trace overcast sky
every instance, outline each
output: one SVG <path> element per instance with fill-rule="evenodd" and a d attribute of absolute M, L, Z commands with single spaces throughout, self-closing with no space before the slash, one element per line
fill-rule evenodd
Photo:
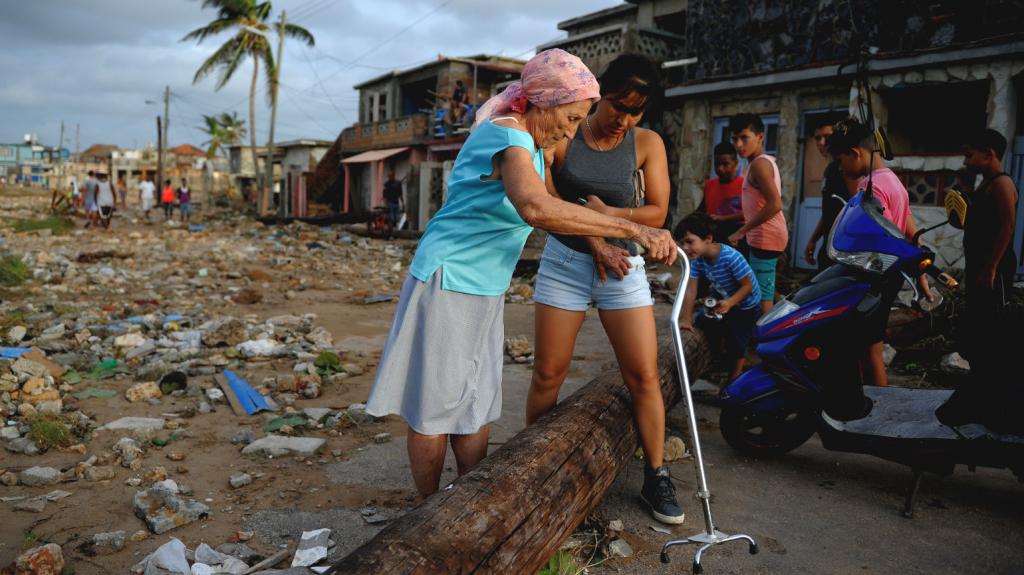
<path fill-rule="evenodd" d="M 192 85 L 195 69 L 229 36 L 223 35 L 200 44 L 179 42 L 186 33 L 212 20 L 216 13 L 197 0 L 51 0 L 4 3 L 0 26 L 4 46 L 0 53 L 0 142 L 19 142 L 27 132 L 37 134 L 41 143 L 54 146 L 59 138 L 61 119 L 65 124 L 65 145 L 74 151 L 76 123 L 80 126 L 80 149 L 94 143 L 110 143 L 129 148 L 155 142 L 155 117 L 162 112 L 161 96 L 165 84 L 171 87 L 170 144 L 202 144 L 201 115 L 234 110 L 248 120 L 248 92 L 252 63 L 246 62 L 224 88 L 215 92 L 216 76 Z M 316 38 L 316 48 L 307 48 L 292 40 L 286 41 L 275 140 L 306 138 L 334 139 L 342 128 L 356 121 L 357 93 L 350 86 L 393 69 L 419 64 L 443 54 L 457 57 L 485 52 L 528 59 L 536 45 L 565 35 L 556 26 L 559 21 L 621 3 L 617 0 L 517 0 L 510 2 L 487 0 L 273 0 L 274 20 L 283 8 L 291 21 L 306 27 Z M 265 142 L 269 120 L 262 76 L 256 111 L 257 141 Z"/>

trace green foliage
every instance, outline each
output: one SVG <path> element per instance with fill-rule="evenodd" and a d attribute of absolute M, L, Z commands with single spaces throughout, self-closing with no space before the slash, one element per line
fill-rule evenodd
<path fill-rule="evenodd" d="M 20 284 L 31 277 L 31 271 L 19 257 L 15 256 L 5 256 L 0 258 L 0 285 L 8 287 L 16 286 Z"/>
<path fill-rule="evenodd" d="M 30 430 L 27 437 L 34 442 L 40 449 L 48 449 L 54 447 L 66 447 L 75 443 L 75 439 L 70 427 L 63 418 L 57 415 L 48 413 L 40 413 L 28 419 Z"/>
<path fill-rule="evenodd" d="M 340 362 L 340 357 L 334 352 L 325 351 L 320 353 L 314 362 L 316 368 L 319 375 L 323 376 L 327 376 L 343 372 Z"/>
<path fill-rule="evenodd" d="M 559 550 L 548 562 L 547 564 L 538 571 L 537 575 L 575 575 L 581 571 L 574 556 L 566 550 Z"/>
<path fill-rule="evenodd" d="M 54 216 L 52 217 L 37 219 L 22 219 L 15 222 L 13 227 L 15 232 L 19 233 L 36 231 L 46 229 L 51 229 L 53 234 L 57 235 L 65 233 L 74 228 L 74 224 L 69 218 Z"/>

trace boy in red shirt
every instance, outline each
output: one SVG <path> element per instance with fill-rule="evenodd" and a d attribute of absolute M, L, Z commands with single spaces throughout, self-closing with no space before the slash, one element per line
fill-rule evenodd
<path fill-rule="evenodd" d="M 714 167 L 717 177 L 704 182 L 704 197 L 701 208 L 716 224 L 713 237 L 715 242 L 724 243 L 728 237 L 743 225 L 743 214 L 741 200 L 741 191 L 744 179 L 738 174 L 738 156 L 735 148 L 731 143 L 723 142 L 714 147 Z"/>
<path fill-rule="evenodd" d="M 910 210 L 908 192 L 894 172 L 886 166 L 880 154 L 871 152 L 876 148 L 875 135 L 871 129 L 854 118 L 849 118 L 836 123 L 833 134 L 827 140 L 828 152 L 840 163 L 840 169 L 846 178 L 862 178 L 858 184 L 858 192 L 865 190 L 870 177 L 873 195 L 883 207 L 883 216 L 890 221 L 904 234 L 908 241 L 914 241 L 917 227 Z M 884 296 L 879 314 L 875 340 L 869 346 L 866 364 L 870 377 L 875 385 L 884 386 L 889 385 L 883 357 L 883 343 L 890 307 L 897 294 L 891 293 Z M 926 276 L 922 274 L 917 280 L 923 296 L 929 301 L 934 301 Z"/>

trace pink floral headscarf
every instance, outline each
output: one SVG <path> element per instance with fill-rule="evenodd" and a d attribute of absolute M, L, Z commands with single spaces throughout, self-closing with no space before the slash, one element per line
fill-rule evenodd
<path fill-rule="evenodd" d="M 511 111 L 521 113 L 525 112 L 527 101 L 543 109 L 587 99 L 595 101 L 600 99 L 599 85 L 593 74 L 579 58 L 560 49 L 555 48 L 541 52 L 529 60 L 524 66 L 520 80 L 510 85 L 501 93 L 487 100 L 478 111 L 474 123 L 474 128 L 491 117 Z"/>

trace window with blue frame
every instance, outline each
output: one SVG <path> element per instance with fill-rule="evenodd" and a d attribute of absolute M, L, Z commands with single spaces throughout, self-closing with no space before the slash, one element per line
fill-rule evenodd
<path fill-rule="evenodd" d="M 766 154 L 777 157 L 778 153 L 779 127 L 779 114 L 765 114 L 760 116 L 765 128 L 765 137 L 764 150 Z M 730 117 L 721 117 L 713 119 L 713 139 L 711 149 L 709 153 L 709 179 L 715 178 L 713 148 L 720 143 L 729 142 L 732 134 L 729 130 Z M 740 157 L 738 175 L 744 175 L 748 162 Z"/>

